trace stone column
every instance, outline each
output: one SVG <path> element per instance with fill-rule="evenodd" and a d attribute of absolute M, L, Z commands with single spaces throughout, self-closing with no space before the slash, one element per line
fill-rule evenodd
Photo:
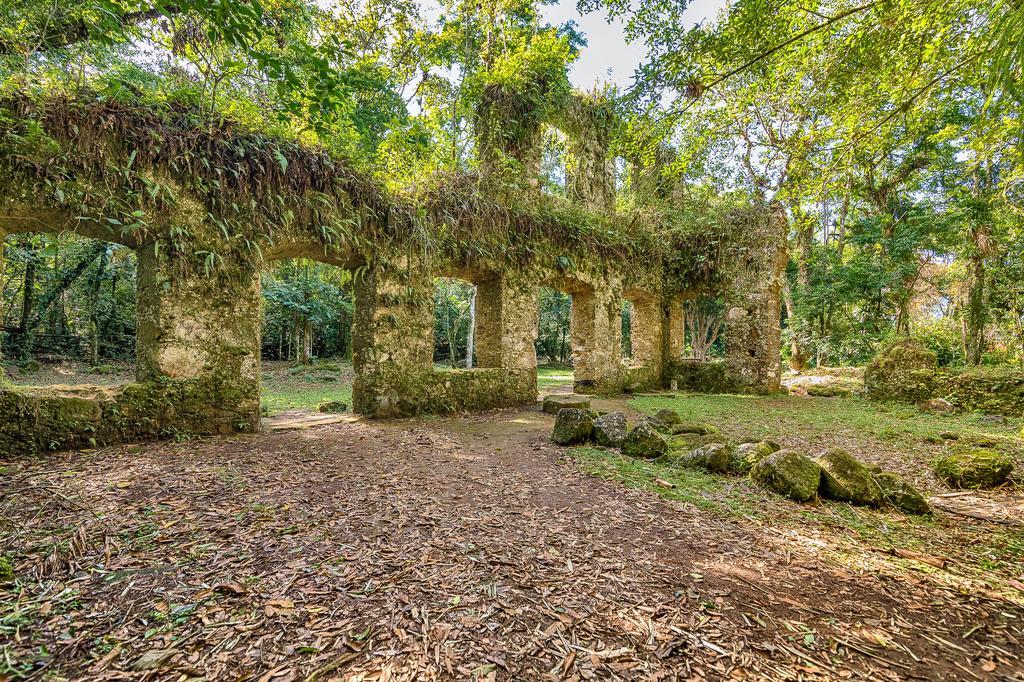
<path fill-rule="evenodd" d="M 252 263 L 227 263 L 215 273 L 197 272 L 195 263 L 173 260 L 167 256 L 166 244 L 151 243 L 138 249 L 138 280 L 137 379 L 165 397 L 172 411 L 164 416 L 167 428 L 182 432 L 206 433 L 257 430 L 259 426 L 260 351 L 261 341 L 261 295 L 257 268 Z"/>
<path fill-rule="evenodd" d="M 511 275 L 499 275 L 477 283 L 477 319 L 476 345 L 479 368 L 496 367 L 506 369 L 536 371 L 537 364 L 535 346 L 538 310 L 536 287 L 525 281 L 519 281 Z"/>
<path fill-rule="evenodd" d="M 574 379 L 574 390 L 581 393 L 616 393 L 621 391 L 623 382 L 621 343 L 621 321 L 622 299 L 618 292 L 611 289 L 582 288 L 572 289 L 571 335 Z"/>
<path fill-rule="evenodd" d="M 781 291 L 788 257 L 787 246 L 788 223 L 780 206 L 751 209 L 734 217 L 736 224 L 733 233 L 738 236 L 723 273 L 726 309 L 724 330 L 726 347 L 726 364 L 728 379 L 737 389 L 758 393 L 776 392 L 780 389 L 781 369 L 780 343 L 781 331 Z"/>
<path fill-rule="evenodd" d="M 676 297 L 665 298 L 664 323 L 664 350 L 666 363 L 682 358 L 685 353 L 685 317 L 683 308 L 684 300 Z"/>
<path fill-rule="evenodd" d="M 382 418 L 417 414 L 423 410 L 423 388 L 430 380 L 434 345 L 433 283 L 430 271 L 420 263 L 405 257 L 392 260 L 378 257 L 357 276 L 354 281 L 355 307 L 352 332 L 355 379 L 353 386 L 354 410 L 359 413 Z"/>
<path fill-rule="evenodd" d="M 633 359 L 633 365 L 660 368 L 662 360 L 662 315 L 659 301 L 655 296 L 647 294 L 630 296 L 631 306 L 631 324 Z"/>

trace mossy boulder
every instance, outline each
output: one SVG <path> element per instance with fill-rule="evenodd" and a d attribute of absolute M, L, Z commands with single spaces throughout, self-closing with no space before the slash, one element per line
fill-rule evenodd
<path fill-rule="evenodd" d="M 318 408 L 319 412 L 325 414 L 337 414 L 346 412 L 349 406 L 345 403 L 340 401 L 329 401 L 320 404 Z"/>
<path fill-rule="evenodd" d="M 933 462 L 933 470 L 938 477 L 950 486 L 956 488 L 986 489 L 993 488 L 1005 483 L 1013 469 L 1012 457 L 994 450 L 983 448 L 961 450 L 941 457 Z"/>
<path fill-rule="evenodd" d="M 593 431 L 593 439 L 599 446 L 619 448 L 628 433 L 628 424 L 625 415 L 621 412 L 615 411 L 602 415 L 594 420 Z"/>
<path fill-rule="evenodd" d="M 884 345 L 865 368 L 865 390 L 868 398 L 874 400 L 892 400 L 913 403 L 920 403 L 933 397 L 937 391 L 939 380 L 936 374 L 937 361 L 936 354 L 917 341 L 910 339 L 904 339 Z"/>
<path fill-rule="evenodd" d="M 591 399 L 587 396 L 572 394 L 556 394 L 546 396 L 543 401 L 543 411 L 550 414 L 557 414 L 562 408 L 590 410 L 591 405 Z"/>
<path fill-rule="evenodd" d="M 678 424 L 682 422 L 682 418 L 677 411 L 670 408 L 662 408 L 655 413 L 654 418 L 666 425 L 670 426 Z"/>
<path fill-rule="evenodd" d="M 624 439 L 621 447 L 623 454 L 631 457 L 653 459 L 665 454 L 668 450 L 668 443 L 664 437 L 654 429 L 650 423 L 645 421 L 640 423 L 629 432 Z"/>
<path fill-rule="evenodd" d="M 955 406 L 947 400 L 940 398 L 932 398 L 919 403 L 918 408 L 923 412 L 937 414 L 946 414 L 955 412 Z"/>
<path fill-rule="evenodd" d="M 822 471 L 821 482 L 821 495 L 827 498 L 859 505 L 876 507 L 880 505 L 882 500 L 882 491 L 872 476 L 870 470 L 862 463 L 845 450 L 834 449 L 825 453 L 817 462 Z"/>
<path fill-rule="evenodd" d="M 572 445 L 585 443 L 589 441 L 592 435 L 594 427 L 594 419 L 590 410 L 571 408 L 561 408 L 557 413 L 552 435 L 552 442 L 561 445 Z"/>
<path fill-rule="evenodd" d="M 821 469 L 815 462 L 805 455 L 792 450 L 780 450 L 760 460 L 750 471 L 750 479 L 758 485 L 794 500 L 804 502 L 813 499 L 817 493 L 821 477 Z"/>
<path fill-rule="evenodd" d="M 681 463 L 687 466 L 705 469 L 714 473 L 725 473 L 729 470 L 733 448 L 723 443 L 712 443 L 697 448 L 680 458 Z"/>
<path fill-rule="evenodd" d="M 742 443 L 732 451 L 729 466 L 730 470 L 743 474 L 747 473 L 761 460 L 779 450 L 778 444 L 768 441 Z"/>
<path fill-rule="evenodd" d="M 670 431 L 674 434 L 696 434 L 700 436 L 706 436 L 720 433 L 719 429 L 710 424 L 694 422 L 683 422 L 681 421 L 671 425 Z"/>
<path fill-rule="evenodd" d="M 923 494 L 897 474 L 889 472 L 880 472 L 873 475 L 875 482 L 879 487 L 884 501 L 900 511 L 910 514 L 927 514 L 931 512 L 931 508 Z"/>

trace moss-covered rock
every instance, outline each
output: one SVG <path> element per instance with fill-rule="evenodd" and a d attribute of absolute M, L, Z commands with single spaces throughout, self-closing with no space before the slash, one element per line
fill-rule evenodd
<path fill-rule="evenodd" d="M 931 512 L 931 508 L 923 494 L 897 474 L 889 472 L 880 472 L 873 475 L 875 482 L 879 486 L 884 501 L 899 510 L 909 514 L 927 514 Z"/>
<path fill-rule="evenodd" d="M 591 399 L 587 396 L 572 394 L 558 394 L 546 396 L 543 401 L 543 411 L 550 414 L 557 414 L 560 410 L 564 408 L 589 410 L 591 406 Z"/>
<path fill-rule="evenodd" d="M 1006 482 L 1013 469 L 1013 459 L 1007 455 L 991 449 L 977 448 L 961 450 L 939 458 L 933 462 L 933 470 L 938 477 L 953 488 L 987 489 L 996 487 Z"/>
<path fill-rule="evenodd" d="M 671 433 L 676 434 L 696 434 L 700 436 L 719 434 L 720 432 L 718 428 L 710 424 L 694 422 L 679 422 L 672 425 L 670 429 Z"/>
<path fill-rule="evenodd" d="M 594 422 L 593 437 L 595 442 L 601 446 L 619 448 L 628 433 L 628 424 L 625 416 L 622 412 L 616 411 L 599 416 Z"/>
<path fill-rule="evenodd" d="M 650 423 L 645 421 L 640 423 L 628 432 L 622 444 L 622 451 L 626 456 L 649 459 L 654 459 L 668 452 L 668 443 L 664 437 L 654 429 Z"/>
<path fill-rule="evenodd" d="M 585 443 L 589 441 L 592 435 L 594 426 L 594 418 L 589 410 L 570 408 L 561 408 L 557 413 L 552 435 L 552 442 L 561 445 L 572 445 Z"/>
<path fill-rule="evenodd" d="M 779 450 L 778 444 L 770 441 L 744 442 L 732 451 L 729 466 L 730 470 L 742 474 L 746 474 L 761 460 Z"/>
<path fill-rule="evenodd" d="M 814 461 L 802 454 L 791 450 L 781 450 L 762 459 L 750 471 L 750 479 L 760 486 L 800 502 L 811 500 L 817 494 L 821 477 L 821 469 Z"/>
<path fill-rule="evenodd" d="M 881 490 L 866 466 L 846 451 L 841 449 L 834 449 L 825 453 L 817 462 L 822 469 L 821 484 L 821 495 L 827 498 L 859 505 L 876 507 L 880 505 L 882 498 Z"/>
<path fill-rule="evenodd" d="M 346 412 L 349 406 L 345 403 L 340 401 L 329 401 L 320 404 L 318 407 L 319 412 L 325 414 L 337 414 Z"/>
<path fill-rule="evenodd" d="M 697 448 L 681 457 L 680 462 L 686 466 L 705 469 L 714 473 L 725 473 L 729 470 L 733 448 L 724 443 L 712 443 Z"/>
<path fill-rule="evenodd" d="M 935 395 L 938 382 L 935 371 L 937 366 L 936 355 L 917 341 L 909 339 L 904 339 L 884 345 L 865 368 L 865 389 L 868 398 L 874 400 L 891 400 L 914 403 L 919 403 L 929 399 Z"/>
<path fill-rule="evenodd" d="M 655 413 L 654 418 L 666 425 L 671 426 L 682 423 L 682 419 L 678 412 L 670 408 L 662 408 Z"/>

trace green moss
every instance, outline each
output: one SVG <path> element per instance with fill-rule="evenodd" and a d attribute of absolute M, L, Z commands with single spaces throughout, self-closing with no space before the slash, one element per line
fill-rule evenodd
<path fill-rule="evenodd" d="M 874 507 L 882 502 L 882 493 L 867 467 L 846 451 L 839 449 L 831 449 L 817 461 L 822 470 L 821 483 L 821 491 L 823 496 L 836 500 Z"/>
<path fill-rule="evenodd" d="M 1024 371 L 1014 367 L 977 367 L 946 375 L 942 383 L 942 396 L 959 409 L 1001 415 L 1020 416 L 1024 415 Z"/>
<path fill-rule="evenodd" d="M 1010 456 L 991 449 L 977 448 L 960 450 L 937 459 L 933 462 L 933 469 L 936 475 L 950 486 L 956 488 L 968 488 L 983 489 L 997 487 L 1006 481 L 1013 469 L 1013 461 Z"/>
<path fill-rule="evenodd" d="M 881 491 L 883 499 L 898 510 L 911 514 L 925 514 L 930 513 L 931 509 L 925 497 L 915 488 L 898 475 L 890 472 L 879 472 L 873 476 Z"/>
<path fill-rule="evenodd" d="M 751 480 L 763 487 L 800 502 L 808 501 L 816 497 L 821 477 L 821 470 L 818 465 L 807 457 L 791 450 L 782 450 L 760 460 L 750 471 Z"/>
<path fill-rule="evenodd" d="M 911 403 L 920 403 L 934 396 L 938 383 L 935 372 L 936 366 L 936 355 L 917 341 L 909 339 L 902 339 L 883 346 L 865 369 L 865 388 L 867 397 L 873 400 L 892 400 Z"/>

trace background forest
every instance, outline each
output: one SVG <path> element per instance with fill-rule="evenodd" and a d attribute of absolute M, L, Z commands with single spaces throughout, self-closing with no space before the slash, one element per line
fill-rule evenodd
<path fill-rule="evenodd" d="M 783 311 L 784 355 L 793 368 L 863 364 L 887 338 L 910 335 L 934 349 L 942 365 L 1024 364 L 1024 224 L 1022 218 L 1021 52 L 1024 48 L 1024 8 L 1013 2 L 890 0 L 883 2 L 740 0 L 729 4 L 716 20 L 692 27 L 683 15 L 686 3 L 581 0 L 579 8 L 624 19 L 628 38 L 645 45 L 648 55 L 629 88 L 597 85 L 593 96 L 608 99 L 618 120 L 613 142 L 618 211 L 632 210 L 636 197 L 629 159 L 666 158 L 663 181 L 677 188 L 663 208 L 681 230 L 714 221 L 731 201 L 781 203 L 789 216 L 791 249 Z M 574 24 L 548 25 L 532 0 L 446 0 L 437 4 L 397 0 L 187 0 L 173 3 L 130 0 L 23 0 L 0 7 L 0 94 L 88 90 L 101 98 L 147 101 L 165 111 L 182 106 L 204 121 L 228 119 L 287 138 L 325 146 L 392 190 L 414 194 L 476 168 L 477 106 L 489 83 L 523 87 L 529 74 L 545 74 L 545 92 L 531 93 L 539 112 L 558 105 L 570 86 L 565 72 L 588 45 Z M 6 239 L 0 340 L 7 362 L 29 364 L 34 358 L 72 356 L 93 367 L 133 359 L 135 258 L 129 249 L 72 236 L 20 236 Z M 352 272 L 313 262 L 283 261 L 264 275 L 264 357 L 298 363 L 351 356 Z M 437 280 L 435 360 L 456 365 L 472 363 L 473 289 L 459 280 Z M 546 363 L 569 363 L 569 296 L 545 289 L 540 296 L 538 354 Z M 553 202 L 566 195 L 565 137 L 552 128 L 545 136 L 540 189 Z M 628 354 L 629 308 L 622 317 Z"/>

